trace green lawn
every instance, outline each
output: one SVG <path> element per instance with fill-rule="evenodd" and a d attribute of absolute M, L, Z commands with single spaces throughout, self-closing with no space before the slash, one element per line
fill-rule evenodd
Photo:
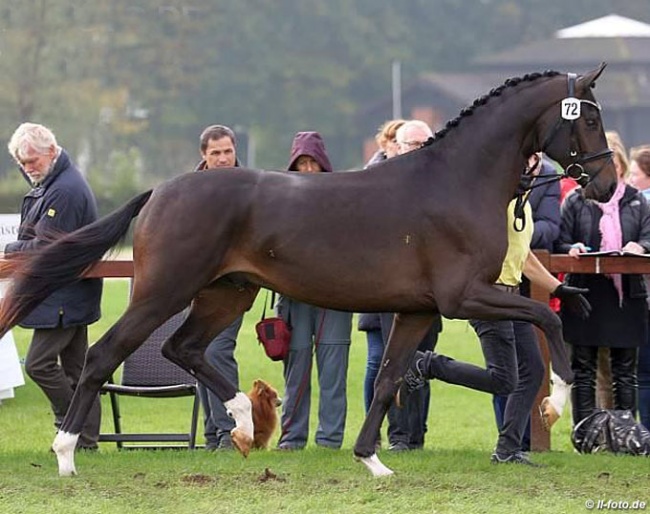
<path fill-rule="evenodd" d="M 50 410 L 43 394 L 30 381 L 0 407 L 0 513 L 264 513 L 287 512 L 415 513 L 586 512 L 586 501 L 650 501 L 650 466 L 646 458 L 574 454 L 569 440 L 570 426 L 568 418 L 561 419 L 553 434 L 553 451 L 533 457 L 547 467 L 540 469 L 490 465 L 489 459 L 496 437 L 490 396 L 433 381 L 429 428 L 425 450 L 398 455 L 382 452 L 382 460 L 396 472 L 395 477 L 373 479 L 361 464 L 354 461 L 351 449 L 363 420 L 362 389 L 366 349 L 364 335 L 354 330 L 348 377 L 349 412 L 344 447 L 340 452 L 318 448 L 312 443 L 303 452 L 256 451 L 246 460 L 234 452 L 174 451 L 120 452 L 106 442 L 98 453 L 77 455 L 78 477 L 58 478 L 55 456 L 48 451 L 54 435 Z M 124 398 L 121 405 L 125 430 L 184 430 L 189 423 L 190 399 L 158 400 Z M 244 321 L 237 351 L 242 383 L 247 389 L 255 378 L 264 378 L 282 391 L 282 366 L 267 359 L 255 340 L 253 326 L 260 316 L 262 296 Z M 466 322 L 447 321 L 439 347 L 440 351 L 458 358 L 483 363 L 475 335 Z M 92 341 L 96 340 L 125 308 L 128 282 L 121 280 L 106 280 L 102 320 L 91 327 Z M 30 332 L 14 329 L 20 355 L 24 357 Z M 312 407 L 312 439 L 316 424 L 317 390 L 315 386 Z M 110 429 L 109 405 L 105 397 L 103 427 Z"/>

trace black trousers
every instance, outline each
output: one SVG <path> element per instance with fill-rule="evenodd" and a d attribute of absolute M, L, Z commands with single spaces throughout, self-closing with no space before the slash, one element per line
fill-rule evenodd
<path fill-rule="evenodd" d="M 424 361 L 424 377 L 438 380 L 497 395 L 508 396 L 497 443 L 496 450 L 507 455 L 521 450 L 523 436 L 530 412 L 544 375 L 544 366 L 532 325 L 526 322 L 505 320 L 491 321 L 469 320 L 480 340 L 486 364 L 484 369 L 473 364 L 455 360 L 440 354 L 428 353 Z"/>
<path fill-rule="evenodd" d="M 596 407 L 596 375 L 598 356 L 598 346 L 572 345 L 572 367 L 575 377 L 571 392 L 572 396 L 573 419 L 574 425 L 591 414 Z M 638 348 L 610 348 L 610 355 L 614 401 L 614 409 L 621 410 L 630 410 L 636 416 L 637 404 L 637 358 Z"/>
<path fill-rule="evenodd" d="M 28 375 L 42 390 L 48 399 L 55 417 L 55 426 L 59 428 L 63 421 L 82 371 L 85 359 L 85 353 L 88 348 L 87 325 L 74 327 L 47 329 L 35 329 L 25 360 L 25 368 Z M 78 443 L 78 447 L 91 448 L 96 448 L 100 427 L 101 408 L 98 395 L 83 427 Z"/>
<path fill-rule="evenodd" d="M 388 424 L 388 436 L 389 444 L 404 443 L 411 449 L 421 449 L 424 445 L 427 429 L 427 420 L 429 412 L 430 396 L 430 386 L 428 381 L 425 386 L 413 392 L 408 398 L 404 406 L 400 409 L 393 403 L 390 407 L 387 414 Z M 437 342 L 440 329 L 439 324 L 435 324 L 425 336 L 418 347 L 418 351 L 433 351 Z M 385 348 L 392 326 L 394 313 L 382 313 L 380 317 L 382 334 Z"/>

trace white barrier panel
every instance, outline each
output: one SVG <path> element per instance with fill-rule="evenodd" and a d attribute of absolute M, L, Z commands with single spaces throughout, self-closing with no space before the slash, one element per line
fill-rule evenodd
<path fill-rule="evenodd" d="M 15 342 L 11 330 L 0 341 L 0 400 L 14 397 L 14 392 L 13 388 L 23 385 L 25 383 Z M 17 239 L 18 229 L 20 222 L 20 214 L 0 214 L 0 249 L 3 249 L 6 244 Z M 7 286 L 6 281 L 0 281 L 0 297 L 4 296 L 4 291 Z"/>

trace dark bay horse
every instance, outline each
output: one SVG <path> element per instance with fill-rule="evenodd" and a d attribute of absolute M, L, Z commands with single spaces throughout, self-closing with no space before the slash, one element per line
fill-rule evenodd
<path fill-rule="evenodd" d="M 373 447 L 382 421 L 416 347 L 436 316 L 452 318 L 512 319 L 532 322 L 545 332 L 550 344 L 562 344 L 560 320 L 547 306 L 527 298 L 508 294 L 493 287 L 506 251 L 506 207 L 515 194 L 529 155 L 541 149 L 582 181 L 587 195 L 604 200 L 612 194 L 616 178 L 592 87 L 605 65 L 582 76 L 545 72 L 512 79 L 475 101 L 422 149 L 389 160 L 366 171 L 303 175 L 296 173 L 236 169 L 184 174 L 136 197 L 111 214 L 36 251 L 5 262 L 5 272 L 13 269 L 12 284 L 0 307 L 0 335 L 7 331 L 56 288 L 77 279 L 123 238 L 136 215 L 133 250 L 135 271 L 131 303 L 117 322 L 88 352 L 82 375 L 67 415 L 54 441 L 61 476 L 75 474 L 74 447 L 95 394 L 121 362 L 164 321 L 191 304 L 189 318 L 163 346 L 164 356 L 192 373 L 220 397 L 237 423 L 232 436 L 239 450 L 246 455 L 254 437 L 249 399 L 203 360 L 204 349 L 214 337 L 251 306 L 260 287 L 266 287 L 304 302 L 328 308 L 359 312 L 398 312 L 376 384 L 374 401 L 354 447 L 354 454 L 377 476 L 393 473 L 378 460 Z"/>

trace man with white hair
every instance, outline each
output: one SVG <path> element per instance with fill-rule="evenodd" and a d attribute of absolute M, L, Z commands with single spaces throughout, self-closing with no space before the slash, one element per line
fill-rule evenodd
<path fill-rule="evenodd" d="M 18 232 L 18 240 L 7 244 L 4 250 L 6 258 L 47 245 L 55 238 L 97 220 L 97 207 L 95 198 L 87 182 L 70 159 L 66 151 L 59 146 L 52 131 L 43 125 L 23 122 L 16 130 L 9 141 L 8 150 L 19 166 L 21 172 L 31 185 L 31 189 L 24 197 L 21 209 L 21 221 Z M 35 329 L 25 360 L 25 370 L 47 396 L 54 414 L 56 427 L 61 426 L 81 374 L 88 345 L 87 326 L 100 318 L 100 304 L 102 289 L 102 280 L 94 278 L 81 280 L 54 292 L 19 323 L 21 327 Z M 97 396 L 77 444 L 79 449 L 96 450 L 100 426 L 100 404 Z"/>
<path fill-rule="evenodd" d="M 428 124 L 420 120 L 409 120 L 402 125 L 396 132 L 396 141 L 398 148 L 398 154 L 404 154 L 413 150 L 420 148 L 428 139 L 433 137 L 433 133 Z"/>

